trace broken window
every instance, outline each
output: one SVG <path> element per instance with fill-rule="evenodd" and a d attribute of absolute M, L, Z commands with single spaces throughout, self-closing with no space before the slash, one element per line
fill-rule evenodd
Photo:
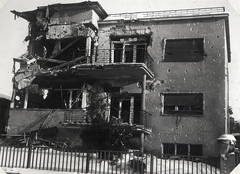
<path fill-rule="evenodd" d="M 184 144 L 178 143 L 180 144 L 176 143 L 163 143 L 163 154 L 170 155 L 185 155 L 198 156 L 202 156 L 203 154 L 203 148 L 202 144 Z"/>
<path fill-rule="evenodd" d="M 56 90 L 50 89 L 51 90 L 43 89 L 42 89 L 38 91 L 40 92 L 29 92 L 28 97 L 28 104 L 27 108 L 36 108 L 55 109 L 80 109 L 82 108 L 82 104 L 83 96 L 82 91 L 75 89 L 77 90 L 63 89 L 54 89 Z M 83 98 L 86 100 L 86 97 Z M 46 92 L 47 90 L 47 94 Z"/>
<path fill-rule="evenodd" d="M 198 38 L 196 39 L 168 39 L 164 40 L 164 62 L 193 62 L 202 61 L 204 57 L 204 49 L 203 38 Z"/>
<path fill-rule="evenodd" d="M 201 93 L 193 93 L 189 94 L 175 93 L 176 94 L 170 93 L 172 94 L 164 94 L 162 95 L 163 99 L 163 114 L 166 115 L 180 115 L 186 116 L 191 115 L 203 115 L 203 94 Z"/>
<path fill-rule="evenodd" d="M 144 63 L 145 57 L 147 56 L 146 47 L 146 42 L 130 41 L 124 41 L 128 39 L 121 39 L 118 41 L 114 40 L 113 42 L 112 40 L 112 58 L 111 62 L 114 63 L 119 63 L 117 62 L 124 63 Z"/>
<path fill-rule="evenodd" d="M 111 117 L 119 118 L 123 121 L 122 122 L 133 124 L 131 123 L 138 124 L 140 123 L 141 109 L 141 96 L 140 94 L 136 94 L 134 95 L 126 96 L 122 97 L 118 96 L 112 96 L 111 100 L 111 104 L 110 113 Z"/>

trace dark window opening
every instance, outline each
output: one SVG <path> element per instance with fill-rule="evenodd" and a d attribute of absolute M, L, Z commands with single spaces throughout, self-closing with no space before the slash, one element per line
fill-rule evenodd
<path fill-rule="evenodd" d="M 177 155 L 188 155 L 188 145 L 186 144 L 177 144 Z"/>
<path fill-rule="evenodd" d="M 130 122 L 130 121 L 134 123 L 135 124 L 140 124 L 141 122 L 141 95 L 136 94 L 131 96 L 126 96 L 122 98 L 119 95 L 111 97 L 111 103 L 110 112 L 111 118 L 113 117 L 117 118 L 121 118 L 123 122 L 131 123 Z M 134 120 L 130 120 L 130 116 L 132 113 L 133 119 Z M 132 100 L 134 103 L 134 104 L 131 102 Z M 133 100 L 131 99 L 132 97 L 133 99 Z M 132 112 L 133 110 L 133 114 Z"/>
<path fill-rule="evenodd" d="M 203 38 L 199 38 L 197 39 L 167 39 L 165 43 L 165 50 L 164 61 L 167 62 L 193 62 L 202 61 L 204 57 L 204 49 Z"/>
<path fill-rule="evenodd" d="M 118 118 L 119 116 L 119 97 L 115 96 L 114 96 L 112 97 L 111 98 L 110 114 L 112 118 L 113 117 Z"/>
<path fill-rule="evenodd" d="M 134 46 L 132 45 L 125 45 L 125 62 L 133 62 L 133 56 Z"/>
<path fill-rule="evenodd" d="M 163 154 L 165 154 L 174 155 L 175 153 L 175 144 L 171 143 L 163 143 Z"/>
<path fill-rule="evenodd" d="M 196 145 L 198 144 L 194 145 L 191 145 L 190 148 L 190 155 L 195 156 L 202 156 L 203 154 L 203 149 L 202 145 Z"/>
<path fill-rule="evenodd" d="M 48 93 L 44 94 L 43 90 L 39 90 L 39 92 L 29 92 L 28 103 L 28 108 L 32 108 L 59 109 L 70 109 L 68 108 L 75 109 L 79 109 L 83 106 L 81 106 L 82 102 L 82 92 L 76 90 L 72 91 L 72 95 L 71 104 L 70 101 L 70 91 L 68 90 L 47 90 L 47 92 Z"/>
<path fill-rule="evenodd" d="M 122 121 L 125 122 L 129 123 L 130 111 L 130 98 L 126 98 L 122 100 L 122 103 L 121 116 Z"/>
<path fill-rule="evenodd" d="M 135 97 L 134 95 L 134 123 L 136 124 L 140 124 L 141 122 L 141 118 L 140 120 L 141 114 L 141 96 L 140 95 L 136 95 Z"/>
<path fill-rule="evenodd" d="M 144 63 L 145 58 L 147 53 L 146 50 L 146 45 L 137 45 L 136 60 L 137 63 Z"/>
<path fill-rule="evenodd" d="M 203 94 L 164 94 L 164 104 L 163 102 L 164 108 L 162 109 L 164 109 L 163 113 L 167 115 L 202 115 L 203 113 Z"/>
<path fill-rule="evenodd" d="M 178 144 L 170 143 L 163 143 L 163 154 L 168 155 L 179 155 L 179 156 L 183 155 L 198 156 L 202 156 L 203 154 L 203 146 L 200 144 L 180 144 L 176 143 Z"/>
<path fill-rule="evenodd" d="M 112 54 L 114 63 L 122 62 L 123 63 L 144 63 L 147 55 L 146 47 L 146 43 L 138 42 L 131 42 L 127 41 L 122 42 L 118 41 L 113 41 L 113 47 Z"/>
<path fill-rule="evenodd" d="M 122 62 L 122 58 L 123 48 L 123 44 L 119 43 L 121 44 L 114 44 L 114 63 L 121 62 Z"/>

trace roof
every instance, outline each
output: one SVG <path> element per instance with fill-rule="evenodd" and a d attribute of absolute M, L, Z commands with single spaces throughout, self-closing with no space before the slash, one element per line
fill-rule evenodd
<path fill-rule="evenodd" d="M 95 11 L 99 16 L 101 19 L 105 19 L 108 15 L 107 13 L 99 3 L 97 2 L 83 1 L 85 2 L 78 3 L 60 4 L 62 3 L 47 5 L 49 6 L 40 6 L 35 10 L 32 11 L 18 12 L 14 10 L 11 11 L 12 13 L 29 21 L 34 21 L 36 18 L 37 12 L 43 10 L 49 9 L 51 12 L 51 10 L 56 11 L 54 10 L 69 9 L 87 9 L 91 9 Z"/>

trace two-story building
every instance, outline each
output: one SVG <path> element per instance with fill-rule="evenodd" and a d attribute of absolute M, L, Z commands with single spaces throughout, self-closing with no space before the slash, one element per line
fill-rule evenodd
<path fill-rule="evenodd" d="M 229 131 L 228 120 L 228 64 L 230 60 L 230 49 L 228 15 L 222 7 L 194 9 L 129 13 L 108 15 L 98 2 L 84 2 L 72 4 L 56 4 L 40 7 L 33 11 L 21 12 L 11 11 L 16 15 L 29 21 L 29 33 L 24 40 L 29 41 L 28 52 L 14 61 L 20 63 L 20 69 L 16 72 L 13 80 L 15 85 L 9 114 L 10 116 L 8 124 L 10 128 L 9 134 L 19 134 L 36 129 L 44 123 L 44 128 L 58 127 L 57 141 L 69 141 L 71 147 L 80 146 L 79 131 L 91 123 L 93 114 L 89 117 L 88 107 L 100 101 L 104 109 L 98 107 L 97 112 L 102 114 L 105 120 L 120 119 L 122 125 L 134 131 L 133 143 L 138 144 L 141 150 L 152 151 L 159 153 L 178 155 L 197 155 L 218 156 L 217 139 L 220 135 Z"/>

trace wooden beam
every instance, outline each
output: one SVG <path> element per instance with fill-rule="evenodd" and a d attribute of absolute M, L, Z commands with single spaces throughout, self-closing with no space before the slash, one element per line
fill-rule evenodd
<path fill-rule="evenodd" d="M 80 39 L 80 38 L 81 37 L 77 38 L 70 43 L 66 46 L 59 52 L 57 54 L 53 55 L 50 57 L 49 58 L 49 59 L 53 59 L 59 55 L 64 51 L 67 49 L 76 42 Z"/>
<path fill-rule="evenodd" d="M 76 62 L 83 60 L 87 58 L 84 56 L 82 56 L 80 57 L 68 62 L 66 62 L 62 64 L 51 68 L 51 70 L 63 68 L 68 66 L 72 66 L 76 64 L 78 63 Z"/>
<path fill-rule="evenodd" d="M 65 63 L 68 61 L 59 60 L 48 58 L 39 58 L 41 57 L 37 58 L 37 60 L 42 61 L 50 62 L 55 63 L 59 63 L 60 64 Z"/>

